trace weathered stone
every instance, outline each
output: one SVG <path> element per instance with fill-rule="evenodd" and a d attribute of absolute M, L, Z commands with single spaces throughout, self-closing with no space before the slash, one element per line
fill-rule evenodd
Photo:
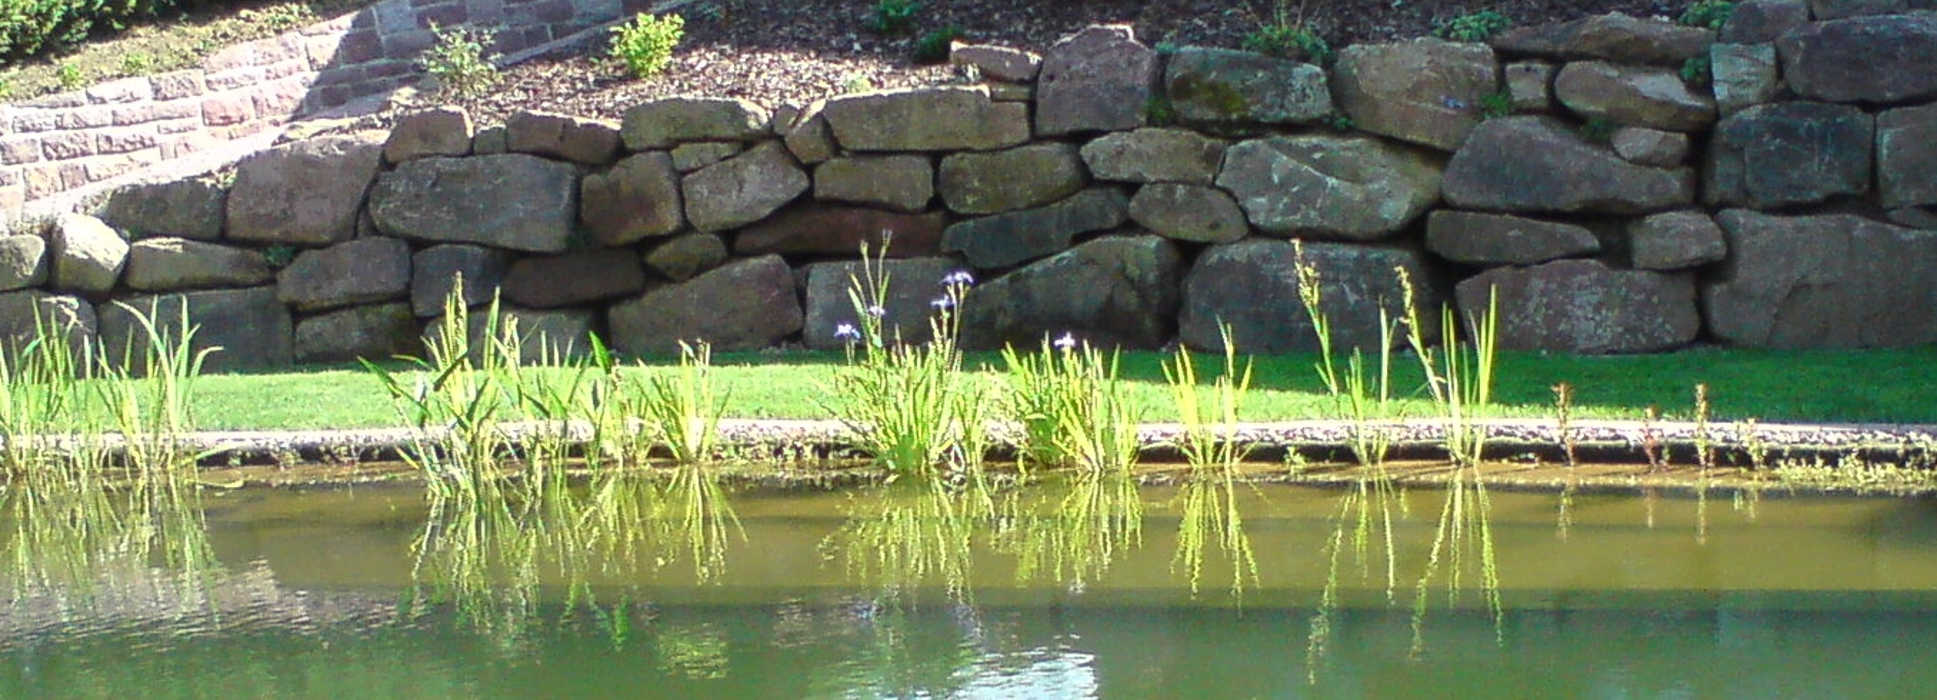
<path fill-rule="evenodd" d="M 959 153 L 942 158 L 939 170 L 939 193 L 949 209 L 962 214 L 991 214 L 1037 206 L 1058 200 L 1082 189 L 1087 183 L 1087 173 L 1076 146 L 1060 143 L 1040 143 L 989 153 Z"/>
<path fill-rule="evenodd" d="M 769 141 L 739 155 L 685 176 L 681 183 L 687 220 L 699 231 L 717 231 L 745 225 L 762 219 L 807 190 L 811 181 L 780 143 Z"/>
<path fill-rule="evenodd" d="M 1175 183 L 1153 183 L 1142 186 L 1131 199 L 1128 206 L 1128 216 L 1146 229 L 1172 239 L 1199 242 L 1229 242 L 1244 237 L 1249 231 L 1243 211 L 1229 194 L 1222 190 L 1210 186 Z"/>
<path fill-rule="evenodd" d="M 96 350 L 98 325 L 94 305 L 78 296 L 52 294 L 38 290 L 27 289 L 0 293 L 0 352 L 15 353 L 41 337 L 41 329 L 51 327 L 57 329 L 74 360 L 84 359 L 83 354 Z"/>
<path fill-rule="evenodd" d="M 1625 160 L 1641 165 L 1660 167 L 1671 167 L 1684 164 L 1690 147 L 1690 136 L 1681 133 L 1636 127 L 1623 127 L 1615 131 L 1610 139 L 1610 144 L 1616 154 Z"/>
<path fill-rule="evenodd" d="M 1711 89 L 1720 113 L 1725 116 L 1748 107 L 1773 101 L 1779 92 L 1780 85 L 1774 45 L 1768 44 L 1718 44 L 1711 46 L 1710 67 L 1712 79 Z"/>
<path fill-rule="evenodd" d="M 1449 203 L 1462 208 L 1517 212 L 1585 212 L 1633 214 L 1664 210 L 1692 203 L 1695 194 L 1692 173 L 1686 169 L 1659 169 L 1627 163 L 1608 149 L 1587 142 L 1575 130 L 1553 119 L 1536 116 L 1516 116 L 1489 120 L 1477 127 L 1446 167 L 1442 191 Z"/>
<path fill-rule="evenodd" d="M 0 235 L 0 291 L 8 291 L 40 285 L 46 281 L 49 267 L 46 252 L 46 241 L 37 235 Z"/>
<path fill-rule="evenodd" d="M 1125 25 L 1093 25 L 1057 41 L 1046 53 L 1037 77 L 1035 132 L 1039 137 L 1089 131 L 1109 131 L 1135 128 L 1145 125 L 1144 105 L 1149 101 L 1159 77 L 1160 60 L 1156 52 L 1135 40 L 1133 30 Z"/>
<path fill-rule="evenodd" d="M 211 178 L 197 177 L 166 182 L 134 184 L 118 188 L 109 197 L 97 216 L 112 226 L 129 232 L 132 237 L 171 236 L 201 240 L 214 240 L 221 237 L 227 190 Z"/>
<path fill-rule="evenodd" d="M 962 253 L 971 266 L 981 269 L 1004 267 L 1060 252 L 1068 248 L 1075 235 L 1114 228 L 1122 224 L 1126 217 L 1128 204 L 1121 193 L 1111 188 L 1092 188 L 1047 206 L 962 221 L 947 227 L 942 238 L 943 251 Z"/>
<path fill-rule="evenodd" d="M 172 327 L 186 314 L 189 323 L 198 327 L 189 346 L 192 351 L 217 349 L 207 355 L 202 368 L 206 371 L 225 371 L 249 368 L 281 367 L 292 364 L 292 320 L 288 309 L 277 298 L 274 286 L 265 286 L 242 289 L 211 290 L 136 296 L 98 308 L 101 344 L 115 363 L 124 356 L 135 358 L 137 365 L 128 369 L 137 370 L 149 347 L 147 334 L 136 318 L 137 313 Z"/>
<path fill-rule="evenodd" d="M 879 264 L 878 271 L 890 276 L 882 317 L 882 338 L 914 344 L 925 343 L 932 339 L 930 320 L 936 311 L 931 302 L 944 295 L 943 278 L 961 267 L 949 258 L 926 257 L 886 261 Z M 841 324 L 861 326 L 849 294 L 851 281 L 865 275 L 861 261 L 819 263 L 806 266 L 806 302 L 803 338 L 807 347 L 814 349 L 838 349 L 850 342 L 834 335 Z"/>
<path fill-rule="evenodd" d="M 258 251 L 178 238 L 150 238 L 133 243 L 126 261 L 125 282 L 131 289 L 153 292 L 222 287 L 245 287 L 261 285 L 274 280 L 275 274 L 264 255 Z"/>
<path fill-rule="evenodd" d="M 1721 121 L 1711 135 L 1704 198 L 1711 204 L 1739 204 L 1760 208 L 1818 202 L 1841 194 L 1863 194 L 1869 192 L 1873 158 L 1874 119 L 1856 107 L 1808 102 L 1781 102 L 1747 108 Z"/>
<path fill-rule="evenodd" d="M 1311 124 L 1332 115 L 1333 105 L 1325 71 L 1316 65 L 1270 57 L 1254 52 L 1187 46 L 1168 57 L 1163 89 L 1178 118 L 1193 123 L 1216 125 L 1249 124 Z"/>
<path fill-rule="evenodd" d="M 1716 118 L 1715 104 L 1709 96 L 1692 93 L 1676 71 L 1663 68 L 1618 65 L 1600 61 L 1581 61 L 1565 64 L 1555 79 L 1555 95 L 1564 106 L 1588 119 L 1603 119 L 1611 123 L 1686 132 L 1704 128 Z"/>
<path fill-rule="evenodd" d="M 696 142 L 682 144 L 673 148 L 670 152 L 673 168 L 682 174 L 691 172 L 722 161 L 743 151 L 744 145 L 737 142 Z"/>
<path fill-rule="evenodd" d="M 717 350 L 746 350 L 766 347 L 801 330 L 804 316 L 795 290 L 794 274 L 778 255 L 768 255 L 730 263 L 683 282 L 654 289 L 643 296 L 613 305 L 608 313 L 612 347 L 626 353 L 676 352 L 679 342 L 705 341 Z"/>
<path fill-rule="evenodd" d="M 767 127 L 769 132 L 775 136 L 784 136 L 806 110 L 804 106 L 797 103 L 785 103 L 772 110 Z"/>
<path fill-rule="evenodd" d="M 1292 241 L 1253 239 L 1212 247 L 1200 254 L 1183 281 L 1183 299 L 1178 332 L 1185 345 L 1200 350 L 1223 351 L 1220 323 L 1229 325 L 1234 348 L 1240 353 L 1275 353 L 1318 350 L 1318 342 L 1298 291 L 1298 255 Z M 1319 271 L 1321 308 L 1331 323 L 1331 339 L 1336 349 L 1378 350 L 1380 310 L 1393 320 L 1404 315 L 1404 292 L 1394 269 L 1404 268 L 1415 285 L 1416 302 L 1421 309 L 1438 309 L 1441 299 L 1431 283 L 1424 254 L 1414 250 L 1323 242 L 1303 243 L 1304 262 Z M 1421 319 L 1423 335 L 1428 342 L 1438 339 L 1438 313 L 1428 313 Z M 1396 334 L 1390 340 L 1396 345 L 1402 342 Z"/>
<path fill-rule="evenodd" d="M 1552 64 L 1538 61 L 1508 63 L 1504 69 L 1505 82 L 1512 110 L 1516 112 L 1547 112 L 1553 108 L 1552 84 L 1558 68 Z"/>
<path fill-rule="evenodd" d="M 742 230 L 735 239 L 734 249 L 741 257 L 771 253 L 834 255 L 854 255 L 864 241 L 877 253 L 882 247 L 884 231 L 892 233 L 892 244 L 888 246 L 887 254 L 896 257 L 935 255 L 939 249 L 946 217 L 940 212 L 910 214 L 847 206 L 811 204 L 788 208 L 769 218 Z"/>
<path fill-rule="evenodd" d="M 989 350 L 1008 344 L 1025 349 L 1037 348 L 1045 338 L 1067 334 L 1099 347 L 1157 348 L 1170 338 L 1179 301 L 1178 284 L 1183 259 L 1174 244 L 1158 236 L 1110 236 L 1096 239 L 971 288 L 963 305 L 963 346 Z"/>
<path fill-rule="evenodd" d="M 620 139 L 617 124 L 601 120 L 526 110 L 512 115 L 506 122 L 507 146 L 509 151 L 558 158 L 593 166 L 611 163 L 619 151 Z"/>
<path fill-rule="evenodd" d="M 408 114 L 400 118 L 392 128 L 382 150 L 384 161 L 396 164 L 423 157 L 438 156 L 454 157 L 470 155 L 475 131 L 470 115 L 464 108 L 457 106 L 440 106 Z"/>
<path fill-rule="evenodd" d="M 679 230 L 685 223 L 679 176 L 672 158 L 664 151 L 651 151 L 626 157 L 605 172 L 589 174 L 581 180 L 579 188 L 579 219 L 596 240 L 607 246 L 625 245 L 645 238 L 670 234 Z"/>
<path fill-rule="evenodd" d="M 1937 56 L 1937 13 L 1921 12 L 1897 16 L 1868 16 L 1811 23 L 1782 35 L 1776 42 L 1784 80 L 1793 91 L 1804 98 L 1833 102 L 1895 103 L 1926 100 L 1937 96 L 1937 71 L 1930 70 L 1931 57 Z"/>
<path fill-rule="evenodd" d="M 410 293 L 412 310 L 419 317 L 434 317 L 444 313 L 444 302 L 461 280 L 463 287 L 460 301 L 466 308 L 490 302 L 498 293 L 510 261 L 506 252 L 480 246 L 447 244 L 432 246 L 412 255 Z"/>
<path fill-rule="evenodd" d="M 833 132 L 822 112 L 825 107 L 825 100 L 811 105 L 791 122 L 781 135 L 784 144 L 792 155 L 803 164 L 818 164 L 839 154 L 839 147 L 835 142 Z"/>
<path fill-rule="evenodd" d="M 380 164 L 381 144 L 366 136 L 326 136 L 283 145 L 250 155 L 238 163 L 235 182 L 226 203 L 226 232 L 231 239 L 293 245 L 326 245 L 350 239 L 353 234 L 359 207 Z"/>
<path fill-rule="evenodd" d="M 1340 52 L 1332 83 L 1341 108 L 1357 129 L 1447 151 L 1455 150 L 1481 118 L 1482 101 L 1499 90 L 1497 77 L 1499 69 L 1492 50 L 1483 44 L 1451 42 L 1427 38 L 1404 42 L 1352 45 Z"/>
<path fill-rule="evenodd" d="M 1307 235 L 1369 241 L 1389 236 L 1420 215 L 1439 198 L 1441 163 L 1428 153 L 1366 137 L 1323 135 L 1305 135 L 1249 140 L 1230 147 L 1216 184 L 1234 195 L 1253 226 L 1274 236 Z"/>
<path fill-rule="evenodd" d="M 956 43 L 950 46 L 949 62 L 954 65 L 975 67 L 983 77 L 1019 83 L 1034 82 L 1043 60 L 1036 53 L 1000 46 Z"/>
<path fill-rule="evenodd" d="M 395 238 L 365 238 L 342 243 L 328 248 L 302 252 L 277 275 L 276 298 L 299 311 L 313 311 L 406 297 L 410 286 L 411 254 L 407 244 Z"/>
<path fill-rule="evenodd" d="M 1175 182 L 1207 185 L 1212 183 L 1228 143 L 1202 136 L 1191 130 L 1166 128 L 1144 128 L 1131 131 L 1106 134 L 1085 144 L 1079 152 L 1092 175 L 1098 179 L 1133 182 Z"/>
<path fill-rule="evenodd" d="M 1711 30 L 1683 26 L 1662 20 L 1638 19 L 1619 12 L 1562 22 L 1514 29 L 1493 38 L 1490 43 L 1497 50 L 1512 54 L 1524 54 L 1555 59 L 1599 59 L 1622 63 L 1634 63 L 1678 67 L 1686 60 L 1703 54 L 1714 36 Z"/>
<path fill-rule="evenodd" d="M 500 124 L 478 129 L 472 140 L 471 151 L 472 155 L 494 155 L 509 153 L 507 130 L 505 126 Z"/>
<path fill-rule="evenodd" d="M 828 100 L 819 113 L 841 147 L 854 151 L 937 151 L 1002 149 L 1024 143 L 1030 138 L 1027 104 L 992 102 L 985 86 L 948 86 L 879 91 L 841 96 Z"/>
<path fill-rule="evenodd" d="M 1850 215 L 1778 216 L 1740 209 L 1722 211 L 1716 218 L 1726 235 L 1729 254 L 1713 274 L 1704 275 L 1702 302 L 1708 329 L 1716 338 L 1732 344 L 1760 347 L 1882 347 L 1922 345 L 1937 341 L 1937 278 L 1928 273 L 1937 267 L 1937 233 L 1895 226 Z"/>
<path fill-rule="evenodd" d="M 1887 216 L 1891 222 L 1907 227 L 1928 230 L 1937 231 L 1937 208 L 1925 207 L 1903 207 L 1888 211 Z"/>
<path fill-rule="evenodd" d="M 370 198 L 370 212 L 378 229 L 385 234 L 424 241 L 474 243 L 530 252 L 561 252 L 568 246 L 577 212 L 578 176 L 573 166 L 525 154 L 504 154 L 463 158 L 427 158 L 410 161 L 378 177 Z"/>
<path fill-rule="evenodd" d="M 998 102 L 1030 102 L 1034 100 L 1035 91 L 1033 85 L 984 80 L 982 84 L 989 88 L 991 99 Z"/>
<path fill-rule="evenodd" d="M 57 217 L 49 233 L 47 249 L 52 286 L 55 290 L 74 291 L 89 295 L 102 295 L 113 289 L 121 274 L 128 254 L 129 244 L 116 232 L 99 219 L 81 214 L 63 214 Z"/>
<path fill-rule="evenodd" d="M 1750 44 L 1771 42 L 1783 34 L 1808 22 L 1810 18 L 1809 10 L 1803 0 L 1747 0 L 1734 3 L 1729 18 L 1720 29 L 1717 39 L 1721 43 Z"/>
<path fill-rule="evenodd" d="M 354 307 L 325 313 L 303 319 L 295 324 L 293 336 L 293 353 L 295 361 L 300 363 L 351 362 L 359 359 L 384 360 L 400 355 L 416 354 L 420 348 L 418 323 L 409 304 L 400 302 Z"/>
<path fill-rule="evenodd" d="M 1900 207 L 1937 204 L 1937 104 L 1887 110 L 1876 116 L 1876 152 L 1878 185 L 1881 203 L 1886 207 Z"/>
<path fill-rule="evenodd" d="M 1641 269 L 1670 270 L 1689 268 L 1723 260 L 1728 252 L 1722 231 L 1704 211 L 1677 211 L 1652 215 L 1630 222 L 1626 228 L 1633 267 Z"/>
<path fill-rule="evenodd" d="M 1513 216 L 1437 209 L 1428 217 L 1426 247 L 1437 255 L 1456 262 L 1478 265 L 1527 265 L 1556 259 L 1598 253 L 1601 247 L 1593 232 L 1582 226 Z"/>
<path fill-rule="evenodd" d="M 643 264 L 649 269 L 673 281 L 685 281 L 700 273 L 714 268 L 725 262 L 729 256 L 725 242 L 717 235 L 706 233 L 691 233 L 674 237 L 658 244 L 643 256 Z"/>
<path fill-rule="evenodd" d="M 574 309 L 538 310 L 504 307 L 500 309 L 497 327 L 500 335 L 514 330 L 520 364 L 556 363 L 560 360 L 588 355 L 598 315 L 596 311 Z M 487 333 L 491 324 L 486 314 L 474 310 L 467 315 L 467 336 L 473 360 L 478 361 L 487 346 Z M 426 324 L 425 341 L 435 341 L 450 325 L 444 317 L 439 317 Z"/>
<path fill-rule="evenodd" d="M 927 157 L 912 155 L 890 155 L 886 156 L 859 156 L 829 160 L 816 167 L 813 175 L 815 200 L 875 205 L 906 212 L 920 212 L 934 198 L 934 169 Z"/>
<path fill-rule="evenodd" d="M 1541 350 L 1597 354 L 1647 352 L 1671 349 L 1694 340 L 1701 328 L 1693 274 L 1614 269 L 1594 260 L 1562 260 L 1531 267 L 1494 268 L 1459 283 L 1456 288 L 1459 309 L 1470 318 L 1487 311 L 1490 292 L 1497 302 L 1498 348 L 1513 350 Z"/>
<path fill-rule="evenodd" d="M 638 294 L 646 288 L 645 272 L 639 256 L 628 249 L 603 248 L 577 251 L 551 256 L 524 257 L 512 264 L 504 279 L 502 289 L 504 298 L 521 307 L 544 309 L 580 304 Z"/>
<path fill-rule="evenodd" d="M 1817 20 L 1829 20 L 1860 16 L 1902 13 L 1910 9 L 1916 4 L 1910 0 L 1809 0 L 1810 14 Z"/>
<path fill-rule="evenodd" d="M 745 99 L 679 96 L 655 100 L 635 106 L 625 112 L 621 129 L 625 147 L 634 151 L 668 148 L 685 141 L 754 141 L 765 136 L 769 115 L 764 108 Z"/>

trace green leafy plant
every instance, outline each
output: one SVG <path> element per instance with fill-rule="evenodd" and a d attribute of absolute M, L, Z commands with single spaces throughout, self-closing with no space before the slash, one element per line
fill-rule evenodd
<path fill-rule="evenodd" d="M 483 94 L 500 80 L 499 71 L 485 51 L 492 38 L 490 33 L 470 27 L 450 29 L 441 28 L 433 24 L 431 30 L 437 41 L 423 52 L 424 68 L 441 90 L 460 96 L 474 96 Z"/>
<path fill-rule="evenodd" d="M 868 24 L 873 31 L 884 35 L 904 33 L 912 30 L 916 16 L 921 6 L 919 2 L 912 0 L 878 0 L 874 8 L 873 15 Z"/>
<path fill-rule="evenodd" d="M 1355 121 L 1349 115 L 1335 111 L 1324 116 L 1325 125 L 1332 130 L 1345 132 L 1354 130 L 1357 127 Z"/>
<path fill-rule="evenodd" d="M 918 63 L 934 64 L 947 61 L 952 42 L 966 35 L 959 26 L 950 25 L 927 33 L 916 41 L 913 51 L 913 59 Z"/>
<path fill-rule="evenodd" d="M 85 84 L 86 78 L 83 72 L 78 65 L 71 63 L 61 63 L 56 70 L 56 78 L 62 89 L 70 90 L 79 88 Z"/>
<path fill-rule="evenodd" d="M 1295 264 L 1299 297 L 1310 320 L 1319 346 L 1320 359 L 1315 368 L 1337 410 L 1351 419 L 1350 443 L 1355 458 L 1364 466 L 1376 466 L 1383 463 L 1392 440 L 1385 427 L 1375 424 L 1393 417 L 1391 388 L 1393 336 L 1396 326 L 1382 306 L 1379 311 L 1380 327 L 1377 371 L 1372 373 L 1360 348 L 1354 347 L 1341 370 L 1333 352 L 1331 319 L 1323 309 L 1323 287 L 1319 269 L 1304 258 L 1302 242 L 1294 240 Z"/>
<path fill-rule="evenodd" d="M 263 249 L 262 253 L 266 262 L 272 269 L 279 270 L 286 267 L 292 263 L 298 252 L 297 248 L 287 245 L 274 245 Z"/>
<path fill-rule="evenodd" d="M 1677 19 L 1678 23 L 1688 26 L 1719 30 L 1731 17 L 1735 3 L 1728 0 L 1699 0 L 1690 5 Z"/>
<path fill-rule="evenodd" d="M 1604 144 L 1611 140 L 1614 132 L 1618 129 L 1618 125 L 1604 118 L 1596 117 L 1587 120 L 1580 126 L 1578 132 L 1581 137 L 1591 142 Z"/>
<path fill-rule="evenodd" d="M 1513 97 L 1509 90 L 1504 89 L 1485 95 L 1480 98 L 1480 113 L 1483 119 L 1492 119 L 1508 116 L 1513 113 Z"/>
<path fill-rule="evenodd" d="M 1045 340 L 1039 353 L 1023 353 L 1008 345 L 1001 354 L 1007 367 L 1013 421 L 1022 426 L 1021 465 L 1053 467 L 1072 463 L 1092 471 L 1126 471 L 1135 461 L 1138 449 L 1137 416 L 1118 377 L 1118 353 L 1107 354 L 1067 334 L 1053 342 Z"/>
<path fill-rule="evenodd" d="M 1335 57 L 1335 53 L 1327 41 L 1309 28 L 1300 24 L 1285 23 L 1281 22 L 1267 24 L 1248 34 L 1242 39 L 1240 45 L 1243 49 L 1276 57 L 1303 61 L 1328 66 Z"/>
<path fill-rule="evenodd" d="M 670 62 L 673 50 L 684 37 L 684 18 L 677 14 L 657 16 L 641 12 L 629 23 L 613 27 L 609 55 L 622 61 L 632 75 L 638 78 L 647 78 L 662 72 Z"/>
<path fill-rule="evenodd" d="M 130 52 L 122 56 L 120 67 L 123 73 L 134 75 L 139 75 L 148 72 L 154 63 L 150 55 L 142 52 Z"/>
<path fill-rule="evenodd" d="M 680 362 L 676 372 L 657 374 L 649 379 L 641 413 L 659 440 L 679 463 L 691 463 L 709 459 L 714 456 L 719 424 L 728 397 L 716 387 L 712 374 L 710 346 L 703 342 L 690 346 L 682 341 Z"/>
<path fill-rule="evenodd" d="M 1188 349 L 1181 348 L 1163 364 L 1163 372 L 1180 420 L 1180 433 L 1174 443 L 1189 465 L 1190 474 L 1177 495 L 1180 513 L 1176 547 L 1171 568 L 1185 570 L 1193 596 L 1198 590 L 1208 543 L 1213 545 L 1230 561 L 1232 572 L 1231 595 L 1241 596 L 1247 579 L 1255 583 L 1258 578 L 1256 560 L 1236 502 L 1235 482 L 1238 465 L 1250 451 L 1238 435 L 1240 407 L 1252 381 L 1251 362 L 1238 366 L 1229 326 L 1219 326 L 1223 345 L 1223 372 L 1211 382 L 1209 402 L 1200 397 L 1199 376 Z"/>
<path fill-rule="evenodd" d="M 1707 54 L 1686 58 L 1680 69 L 1679 73 L 1684 82 L 1694 87 L 1706 87 L 1712 83 L 1712 75 L 1711 60 Z"/>
<path fill-rule="evenodd" d="M 1485 10 L 1458 16 L 1439 24 L 1431 31 L 1434 36 L 1460 42 L 1483 42 L 1511 26 L 1511 20 L 1500 12 Z"/>
<path fill-rule="evenodd" d="M 1167 126 L 1175 123 L 1177 118 L 1174 107 L 1167 95 L 1160 94 L 1154 94 L 1146 100 L 1144 107 L 1144 115 L 1147 123 L 1152 126 Z"/>

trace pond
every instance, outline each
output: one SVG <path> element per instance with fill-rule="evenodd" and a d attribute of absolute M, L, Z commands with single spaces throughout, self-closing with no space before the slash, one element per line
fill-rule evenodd
<path fill-rule="evenodd" d="M 733 488 L 686 468 L 665 479 L 618 479 L 529 502 L 428 506 L 420 486 L 204 490 L 111 498 L 88 518 L 61 517 L 65 504 L 11 491 L 0 529 L 7 600 L 0 608 L 0 697 L 868 697 L 1915 696 L 1937 683 L 1925 644 L 1937 637 L 1937 508 L 1922 500 L 1754 493 L 1532 493 L 1369 486 L 1326 488 L 1208 482 L 1149 488 L 1106 477 L 1070 477 L 1008 490 L 914 480 L 842 491 Z"/>

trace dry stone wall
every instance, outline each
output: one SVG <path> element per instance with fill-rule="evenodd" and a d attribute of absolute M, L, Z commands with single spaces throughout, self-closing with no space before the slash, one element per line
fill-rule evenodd
<path fill-rule="evenodd" d="M 230 183 L 198 178 L 121 188 L 96 213 L 62 216 L 46 234 L 0 241 L 0 332 L 20 337 L 35 310 L 68 320 L 73 336 L 119 343 L 133 335 L 125 307 L 187 308 L 230 367 L 391 355 L 442 329 L 441 300 L 461 275 L 469 305 L 497 298 L 529 333 L 528 350 L 584 348 L 591 333 L 623 352 L 655 353 L 698 339 L 722 349 L 840 346 L 833 327 L 853 319 L 846 287 L 860 245 L 887 246 L 888 322 L 919 341 L 941 278 L 962 269 L 979 278 L 963 305 L 965 343 L 984 349 L 1064 333 L 1124 347 L 1217 347 L 1222 322 L 1243 352 L 1283 352 L 1314 347 L 1297 292 L 1297 260 L 1317 266 L 1341 345 L 1377 343 L 1377 311 L 1400 312 L 1403 274 L 1424 308 L 1448 302 L 1470 313 L 1497 302 L 1504 347 L 1596 353 L 1655 352 L 1705 341 L 1752 347 L 1896 347 L 1937 342 L 1937 67 L 1901 64 L 1881 47 L 1937 43 L 1937 12 L 1826 16 L 1799 1 L 1748 1 L 1720 33 L 1614 15 L 1510 31 L 1489 45 L 1422 40 L 1348 48 L 1331 69 L 1218 49 L 1153 50 L 1120 27 L 1087 28 L 1038 54 L 998 47 L 958 46 L 953 56 L 982 82 L 857 94 L 773 110 L 735 98 L 675 97 L 636 106 L 618 123 L 533 112 L 484 128 L 453 108 L 417 112 L 387 132 L 329 136 L 278 146 L 247 158 Z M 1706 56 L 1715 72 L 1707 87 L 1683 82 L 1679 65 Z"/>

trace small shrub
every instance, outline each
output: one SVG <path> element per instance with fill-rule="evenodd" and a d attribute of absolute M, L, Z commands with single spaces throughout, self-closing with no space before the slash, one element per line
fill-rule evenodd
<path fill-rule="evenodd" d="M 1513 112 L 1512 94 L 1509 90 L 1504 89 L 1484 96 L 1480 100 L 1480 113 L 1483 119 L 1490 119 L 1508 116 Z"/>
<path fill-rule="evenodd" d="M 263 250 L 264 259 L 272 269 L 279 270 L 284 268 L 291 264 L 297 253 L 297 249 L 287 245 L 274 245 Z"/>
<path fill-rule="evenodd" d="M 1483 42 L 1511 26 L 1511 20 L 1498 12 L 1487 10 L 1459 16 L 1436 26 L 1432 33 L 1438 37 L 1461 42 Z"/>
<path fill-rule="evenodd" d="M 867 92 L 876 89 L 873 83 L 868 77 L 861 75 L 854 75 L 849 77 L 844 81 L 843 86 L 844 92 L 849 94 L 854 93 Z"/>
<path fill-rule="evenodd" d="M 638 78 L 647 78 L 662 72 L 670 62 L 673 50 L 684 37 L 684 18 L 677 14 L 658 16 L 640 12 L 630 24 L 623 24 L 613 28 L 614 35 L 610 48 L 610 55 L 624 62 L 629 72 Z"/>
<path fill-rule="evenodd" d="M 465 96 L 481 95 L 498 81 L 500 77 L 497 68 L 486 54 L 485 47 L 491 40 L 491 35 L 487 32 L 468 27 L 445 30 L 433 24 L 431 29 L 438 41 L 424 52 L 424 67 L 442 90 Z"/>
<path fill-rule="evenodd" d="M 874 15 L 869 22 L 870 29 L 882 35 L 904 33 L 912 30 L 916 14 L 920 8 L 920 3 L 913 0 L 878 0 L 874 10 Z"/>
<path fill-rule="evenodd" d="M 1349 116 L 1341 112 L 1334 111 L 1325 117 L 1325 122 L 1328 127 L 1336 131 L 1340 131 L 1345 132 L 1354 130 L 1356 127 L 1355 121 Z"/>
<path fill-rule="evenodd" d="M 1688 85 L 1699 87 L 1707 86 L 1712 82 L 1711 63 L 1710 58 L 1706 55 L 1699 55 L 1687 59 L 1680 68 L 1680 76 Z"/>
<path fill-rule="evenodd" d="M 913 52 L 913 58 L 917 63 L 932 64 L 944 62 L 948 59 L 951 43 L 966 35 L 959 26 L 950 25 L 923 35 L 916 43 Z"/>
<path fill-rule="evenodd" d="M 72 90 L 82 87 L 86 81 L 85 77 L 80 67 L 72 63 L 62 63 L 56 70 L 56 79 L 63 90 Z"/>
<path fill-rule="evenodd" d="M 1690 5 L 1678 18 L 1677 22 L 1683 25 L 1718 30 L 1731 18 L 1735 3 L 1727 0 L 1699 0 Z"/>
<path fill-rule="evenodd" d="M 12 98 L 13 94 L 13 86 L 10 79 L 4 77 L 0 77 L 0 100 L 4 100 Z"/>
<path fill-rule="evenodd" d="M 1263 26 L 1246 36 L 1240 45 L 1243 49 L 1276 57 L 1305 61 L 1316 64 L 1329 64 L 1336 55 L 1327 41 L 1305 26 L 1293 24 L 1275 23 Z"/>
<path fill-rule="evenodd" d="M 148 54 L 140 52 L 131 52 L 123 55 L 121 62 L 121 72 L 132 75 L 141 75 L 149 71 L 153 64 L 152 58 Z"/>
<path fill-rule="evenodd" d="M 1579 127 L 1579 134 L 1588 141 L 1596 143 L 1605 143 L 1610 140 L 1614 132 L 1618 128 L 1616 124 L 1603 118 L 1590 118 Z"/>

